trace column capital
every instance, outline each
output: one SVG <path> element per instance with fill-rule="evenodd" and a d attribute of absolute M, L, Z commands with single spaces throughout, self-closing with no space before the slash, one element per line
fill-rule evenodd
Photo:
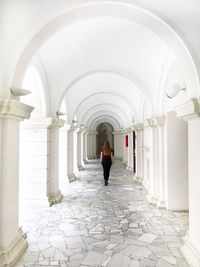
<path fill-rule="evenodd" d="M 144 124 L 143 123 L 140 123 L 133 125 L 132 128 L 134 131 L 143 131 L 144 129 Z"/>
<path fill-rule="evenodd" d="M 95 131 L 88 131 L 88 134 L 95 135 L 97 135 L 99 133 Z"/>
<path fill-rule="evenodd" d="M 149 118 L 145 120 L 143 126 L 144 124 L 144 128 L 147 127 L 161 127 L 165 125 L 166 118 L 164 117 L 166 116 L 161 116 L 163 117 L 155 117 Z"/>
<path fill-rule="evenodd" d="M 124 134 L 120 131 L 113 131 L 112 133 L 115 135 L 119 135 Z"/>
<path fill-rule="evenodd" d="M 44 118 L 32 118 L 29 120 L 24 122 L 23 125 L 27 128 L 39 128 L 37 129 L 46 128 L 56 127 L 58 128 L 63 127 L 65 123 L 65 121 L 59 118 L 55 118 L 48 117 Z"/>
<path fill-rule="evenodd" d="M 29 118 L 31 113 L 34 108 L 21 102 L 17 100 L 11 99 L 0 99 L 0 119 L 9 118 L 20 120 L 28 119 Z"/>
<path fill-rule="evenodd" d="M 175 108 L 176 113 L 178 118 L 181 118 L 187 121 L 189 120 L 198 119 L 200 118 L 200 99 L 194 98 L 192 98 L 186 102 L 182 104 L 181 104 Z"/>

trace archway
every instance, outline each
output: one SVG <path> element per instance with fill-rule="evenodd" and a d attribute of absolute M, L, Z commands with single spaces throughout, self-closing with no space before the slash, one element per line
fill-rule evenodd
<path fill-rule="evenodd" d="M 107 122 L 103 122 L 98 125 L 96 129 L 97 133 L 96 148 L 98 158 L 99 156 L 101 151 L 104 143 L 105 141 L 109 141 L 110 144 L 113 151 L 114 153 L 114 140 L 113 133 L 114 129 L 112 125 L 111 124 Z"/>

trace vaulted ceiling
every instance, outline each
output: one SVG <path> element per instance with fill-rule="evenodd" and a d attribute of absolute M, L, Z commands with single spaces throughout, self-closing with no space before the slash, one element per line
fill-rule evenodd
<path fill-rule="evenodd" d="M 198 68 L 199 64 L 198 51 L 200 51 L 200 42 L 195 33 L 200 20 L 198 9 L 200 5 L 197 1 L 160 1 L 156 0 L 146 1 L 96 1 L 66 0 L 20 1 L 4 0 L 0 2 L 0 25 L 1 35 L 6 37 L 2 39 L 0 52 L 2 75 L 4 79 L 2 94 L 6 95 L 9 85 L 29 87 L 31 79 L 27 79 L 27 74 L 30 67 L 36 70 L 41 80 L 46 112 L 46 116 L 54 116 L 58 110 L 66 111 L 68 124 L 76 117 L 79 123 L 89 126 L 104 122 L 111 123 L 115 129 L 128 127 L 135 122 L 140 122 L 146 117 L 162 115 L 168 109 L 172 108 L 165 96 L 166 88 L 176 83 L 186 86 L 189 90 L 184 94 L 177 97 L 175 102 L 179 102 L 189 96 L 197 95 L 199 89 Z"/>

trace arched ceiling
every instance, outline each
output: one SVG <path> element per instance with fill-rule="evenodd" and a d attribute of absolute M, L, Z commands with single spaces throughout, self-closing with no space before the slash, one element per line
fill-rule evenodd
<path fill-rule="evenodd" d="M 119 125 L 130 126 L 133 117 L 140 122 L 143 118 L 143 111 L 151 115 L 157 114 L 160 91 L 165 89 L 161 86 L 166 63 L 173 65 L 175 61 L 180 61 L 184 75 L 182 75 L 193 94 L 199 87 L 195 63 L 198 67 L 198 61 L 196 57 L 192 59 L 191 55 L 195 54 L 185 38 L 184 43 L 176 31 L 184 38 L 184 18 L 179 11 L 179 4 L 176 0 L 171 3 L 161 3 L 156 0 L 144 1 L 133 1 L 114 0 L 108 1 L 78 0 L 69 1 L 63 0 L 56 1 L 51 0 L 35 1 L 30 0 L 28 6 L 26 0 L 18 0 L 17 4 L 10 0 L 0 2 L 2 18 L 9 23 L 0 26 L 6 37 L 2 41 L 2 48 L 6 48 L 11 53 L 4 53 L 4 49 L 0 50 L 0 55 L 2 60 L 3 70 L 7 67 L 11 74 L 15 72 L 13 80 L 14 85 L 20 84 L 27 67 L 35 57 L 40 58 L 45 75 L 49 93 L 47 106 L 51 107 L 48 115 L 54 116 L 61 104 L 62 100 L 66 103 L 68 120 L 69 123 L 75 114 L 80 118 L 79 124 L 87 118 L 87 123 L 95 124 L 95 120 L 110 118 L 111 112 L 107 105 L 113 106 L 114 111 L 111 119 Z M 192 0 L 189 5 L 183 0 L 181 9 L 191 13 Z M 176 17 L 179 24 L 183 29 L 181 32 L 176 25 Z M 19 14 L 18 18 L 12 16 L 13 10 Z M 167 17 L 165 11 L 172 12 L 172 17 Z M 11 49 L 12 43 L 16 43 L 15 50 Z M 16 29 L 11 35 L 9 29 Z M 101 112 L 97 109 L 101 106 Z"/>

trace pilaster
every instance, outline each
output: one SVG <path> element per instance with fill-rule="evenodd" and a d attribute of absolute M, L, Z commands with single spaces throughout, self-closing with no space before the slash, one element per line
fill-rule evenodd
<path fill-rule="evenodd" d="M 69 181 L 70 182 L 72 182 L 76 180 L 76 177 L 74 172 L 75 168 L 74 155 L 75 151 L 74 150 L 74 133 L 77 129 L 73 126 L 75 125 L 69 125 L 67 132 L 67 173 Z"/>
<path fill-rule="evenodd" d="M 200 196 L 198 188 L 200 187 L 199 173 L 200 173 L 199 155 L 200 151 L 200 138 L 199 140 L 200 132 L 200 99 L 190 99 L 190 100 L 181 105 L 176 108 L 176 112 L 178 117 L 183 119 L 188 122 L 188 171 L 189 177 L 188 181 L 189 187 L 189 229 L 188 233 L 185 238 L 185 242 L 181 249 L 184 256 L 188 262 L 192 267 L 196 267 L 200 266 L 200 227 L 199 229 L 200 221 L 200 207 L 198 203 L 200 202 Z"/>
<path fill-rule="evenodd" d="M 88 163 L 88 132 L 86 128 L 83 134 L 83 163 L 86 164 Z"/>
<path fill-rule="evenodd" d="M 4 99 L 0 99 L 0 137 L 1 135 L 0 144 L 0 184 L 1 184 L 0 191 L 1 198 L 0 217 L 0 266 L 13 266 L 28 246 L 26 239 L 26 234 L 23 233 L 22 229 L 19 229 L 18 223 L 19 205 L 19 156 L 19 125 L 21 120 L 28 119 L 33 108 L 16 100 Z"/>
<path fill-rule="evenodd" d="M 134 176 L 134 180 L 140 183 L 142 183 L 143 179 L 143 148 L 142 150 L 143 144 L 143 133 L 144 127 L 142 123 L 135 124 L 132 128 L 135 131 L 136 135 L 135 145 L 136 145 L 135 151 L 136 155 L 136 171 Z"/>
<path fill-rule="evenodd" d="M 150 127 L 151 131 L 151 136 L 149 161 L 150 165 L 150 176 L 148 196 L 147 195 L 148 200 L 151 204 L 156 205 L 160 207 L 164 207 L 165 206 L 164 195 L 164 179 L 165 179 L 163 170 L 164 162 L 164 157 L 163 159 L 164 151 L 164 146 L 163 148 L 164 138 L 162 132 L 163 131 L 163 127 L 165 124 L 165 117 L 152 117 L 154 118 L 147 119 L 144 123 L 144 127 Z"/>
<path fill-rule="evenodd" d="M 48 201 L 50 206 L 57 203 L 61 202 L 63 196 L 59 189 L 59 128 L 64 126 L 64 120 L 57 118 L 52 118 L 34 118 L 24 123 L 23 122 L 22 139 L 22 144 L 25 148 L 22 157 L 22 167 L 25 168 L 21 170 L 23 179 L 26 184 L 26 191 L 22 192 L 26 199 L 30 199 L 35 201 L 39 200 Z"/>

